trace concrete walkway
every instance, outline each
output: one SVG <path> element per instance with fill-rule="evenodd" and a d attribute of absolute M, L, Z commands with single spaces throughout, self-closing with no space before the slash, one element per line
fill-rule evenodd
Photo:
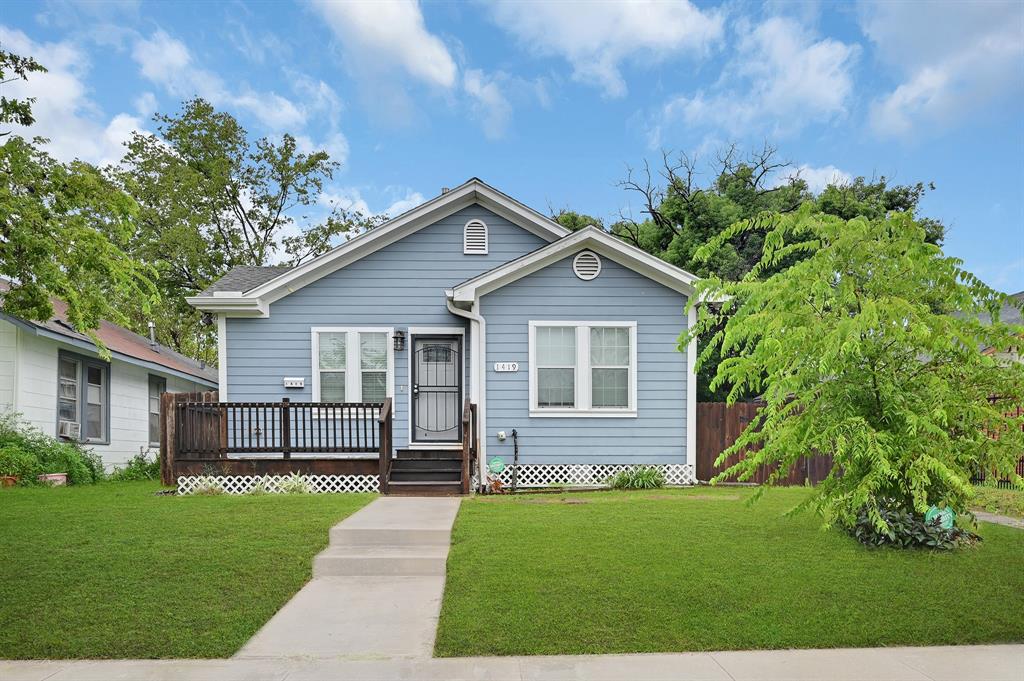
<path fill-rule="evenodd" d="M 946 647 L 765 651 L 599 656 L 360 660 L 346 659 L 264 659 L 130 661 L 0 662 L 0 679 L 11 681 L 300 681 L 343 679 L 366 681 L 420 680 L 427 681 L 564 681 L 637 681 L 1024 681 L 1024 646 L 1020 645 Z"/>
<path fill-rule="evenodd" d="M 380 497 L 331 529 L 329 546 L 313 560 L 313 578 L 236 654 L 235 659 L 259 658 L 334 659 L 424 658 L 432 654 L 445 580 L 445 570 L 451 530 L 459 505 L 459 498 Z"/>
<path fill-rule="evenodd" d="M 1019 529 L 1024 529 L 1024 519 L 999 514 L 995 514 L 983 511 L 974 511 L 977 520 L 1012 527 Z"/>

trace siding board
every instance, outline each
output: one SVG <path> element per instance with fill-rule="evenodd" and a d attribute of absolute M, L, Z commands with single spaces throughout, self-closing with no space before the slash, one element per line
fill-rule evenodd
<path fill-rule="evenodd" d="M 510 463 L 513 455 L 511 440 L 497 441 L 496 431 L 518 431 L 521 463 L 686 463 L 686 354 L 677 350 L 677 338 L 686 329 L 686 297 L 602 256 L 602 273 L 594 280 L 582 281 L 572 273 L 571 256 L 481 297 L 481 311 L 487 322 L 487 456 L 500 456 Z M 532 320 L 637 321 L 637 416 L 633 418 L 529 417 L 528 323 Z M 521 366 L 518 373 L 496 373 L 490 370 L 491 362 L 516 361 Z"/>

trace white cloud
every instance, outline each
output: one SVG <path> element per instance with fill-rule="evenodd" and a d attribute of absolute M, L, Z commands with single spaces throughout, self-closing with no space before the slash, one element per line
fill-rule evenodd
<path fill-rule="evenodd" d="M 355 211 L 367 216 L 385 216 L 391 218 L 401 214 L 423 203 L 425 199 L 422 194 L 407 188 L 389 186 L 382 191 L 373 192 L 384 195 L 384 202 L 388 202 L 387 206 L 379 210 L 374 210 L 363 196 L 360 187 L 344 187 L 330 191 L 322 192 L 319 203 L 324 206 L 339 206 L 350 211 Z"/>
<path fill-rule="evenodd" d="M 853 90 L 851 70 L 859 54 L 859 47 L 829 38 L 818 39 L 792 18 L 772 17 L 757 25 L 740 22 L 737 27 L 738 38 L 735 55 L 726 66 L 719 81 L 708 90 L 701 90 L 692 95 L 679 95 L 668 100 L 656 114 L 648 135 L 651 146 L 659 146 L 667 129 L 679 124 L 718 129 L 735 136 L 757 132 L 774 136 L 792 134 L 813 122 L 827 121 L 844 114 Z"/>
<path fill-rule="evenodd" d="M 626 95 L 627 87 L 620 70 L 626 60 L 656 62 L 680 53 L 704 55 L 722 38 L 724 17 L 717 11 L 702 11 L 687 0 L 658 1 L 652 0 L 585 2 L 580 0 L 536 3 L 516 0 L 501 0 L 491 6 L 494 23 L 510 32 L 537 54 L 562 56 L 572 65 L 574 79 L 601 87 L 607 96 L 618 97 Z"/>
<path fill-rule="evenodd" d="M 803 163 L 794 171 L 785 176 L 785 180 L 797 175 L 805 181 L 812 192 L 819 193 L 830 184 L 842 185 L 852 182 L 853 178 L 851 174 L 832 165 L 828 165 L 820 167 L 814 167 Z"/>
<path fill-rule="evenodd" d="M 315 142 L 312 138 L 307 135 L 296 135 L 296 147 L 299 152 L 307 154 L 316 151 L 326 151 L 330 156 L 331 160 L 343 164 L 347 162 L 349 151 L 349 145 L 346 137 L 341 132 L 335 132 L 330 134 L 321 142 Z"/>
<path fill-rule="evenodd" d="M 512 115 L 512 108 L 496 79 L 488 76 L 478 69 L 467 69 L 464 74 L 463 84 L 466 92 L 473 100 L 474 115 L 480 119 L 485 135 L 490 139 L 501 138 L 505 133 Z"/>
<path fill-rule="evenodd" d="M 427 30 L 419 4 L 413 0 L 392 0 L 385 2 L 330 2 L 326 0 L 313 0 L 313 6 L 342 43 L 342 48 L 349 60 L 365 67 L 372 66 L 374 71 L 385 70 L 380 67 L 397 68 L 420 81 L 446 89 L 456 86 L 457 67 L 445 44 Z"/>
<path fill-rule="evenodd" d="M 185 98 L 200 96 L 218 106 L 238 107 L 248 111 L 262 123 L 275 131 L 305 125 L 306 112 L 288 99 L 273 92 L 257 92 L 248 87 L 232 92 L 220 77 L 212 72 L 195 65 L 188 48 L 182 42 L 157 29 L 151 37 L 138 39 L 133 47 L 132 56 L 139 65 L 143 76 L 164 88 L 169 93 L 177 97 Z"/>
<path fill-rule="evenodd" d="M 122 112 L 108 120 L 90 96 L 84 81 L 89 69 L 88 57 L 72 42 L 37 43 L 20 31 L 0 26 L 0 41 L 6 50 L 23 55 L 30 55 L 47 68 L 49 72 L 30 74 L 28 82 L 18 80 L 4 85 L 4 96 L 11 98 L 36 97 L 32 107 L 36 123 L 28 129 L 13 128 L 15 132 L 24 136 L 41 136 L 50 139 L 46 149 L 59 159 L 67 161 L 77 158 L 101 165 L 116 162 L 123 154 L 123 145 L 133 131 L 143 129 L 142 119 Z"/>
<path fill-rule="evenodd" d="M 133 103 L 138 114 L 143 117 L 150 117 L 156 112 L 158 105 L 155 95 L 151 92 L 147 91 L 138 96 Z"/>
<path fill-rule="evenodd" d="M 898 86 L 872 103 L 870 118 L 873 129 L 882 136 L 903 136 L 922 129 L 947 127 L 963 120 L 971 113 L 993 102 L 1024 91 L 1024 80 L 1021 76 L 1021 61 L 1024 57 L 1024 5 L 1018 2 L 978 2 L 974 3 L 863 3 L 860 8 L 862 30 L 874 44 L 881 60 L 896 68 L 904 79 Z"/>

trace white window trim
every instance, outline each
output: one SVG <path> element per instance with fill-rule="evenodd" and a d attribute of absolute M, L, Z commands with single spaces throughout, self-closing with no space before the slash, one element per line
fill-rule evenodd
<path fill-rule="evenodd" d="M 394 372 L 393 327 L 311 327 L 312 402 L 320 402 L 319 334 L 323 333 L 347 333 L 346 348 L 345 391 L 347 403 L 362 402 L 362 390 L 359 333 L 385 333 L 387 365 L 386 374 L 386 397 L 394 398 Z"/>
<path fill-rule="evenodd" d="M 475 255 L 489 255 L 489 227 L 483 220 L 475 218 L 466 222 L 463 229 L 464 243 L 464 254 Z M 482 226 L 484 235 L 484 243 L 482 251 L 470 250 L 468 240 L 468 230 L 470 225 L 475 223 Z"/>
<path fill-rule="evenodd" d="M 529 416 L 537 417 L 637 418 L 637 321 L 536 321 L 530 320 L 528 326 L 529 400 Z M 536 347 L 536 330 L 540 327 L 574 327 L 576 331 L 576 352 L 575 387 L 577 408 L 542 408 L 538 406 Z M 630 361 L 628 394 L 629 406 L 625 408 L 604 408 L 592 407 L 590 352 L 590 331 L 591 327 L 624 328 L 629 329 L 630 349 Z"/>

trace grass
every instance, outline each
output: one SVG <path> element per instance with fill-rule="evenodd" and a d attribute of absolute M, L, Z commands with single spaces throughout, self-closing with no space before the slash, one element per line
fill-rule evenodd
<path fill-rule="evenodd" d="M 975 486 L 976 495 L 972 503 L 972 509 L 1019 518 L 1024 518 L 1024 490 L 1012 489 L 1006 489 L 988 486 Z"/>
<path fill-rule="evenodd" d="M 62 488 L 16 488 L 0 490 L 0 658 L 194 658 L 231 656 L 311 577 L 311 558 L 327 544 L 329 527 L 373 499 L 372 495 L 156 496 L 157 483 L 141 482 Z"/>
<path fill-rule="evenodd" d="M 807 493 L 802 489 L 774 489 L 752 507 L 744 503 L 752 491 L 738 488 L 697 489 L 477 498 L 463 502 L 455 527 L 435 653 L 440 656 L 609 653 L 947 644 L 1024 641 L 1024 531 L 983 523 L 978 532 L 985 538 L 979 547 L 952 553 L 865 549 L 840 531 L 823 531 L 817 518 L 809 514 L 781 517 Z"/>

